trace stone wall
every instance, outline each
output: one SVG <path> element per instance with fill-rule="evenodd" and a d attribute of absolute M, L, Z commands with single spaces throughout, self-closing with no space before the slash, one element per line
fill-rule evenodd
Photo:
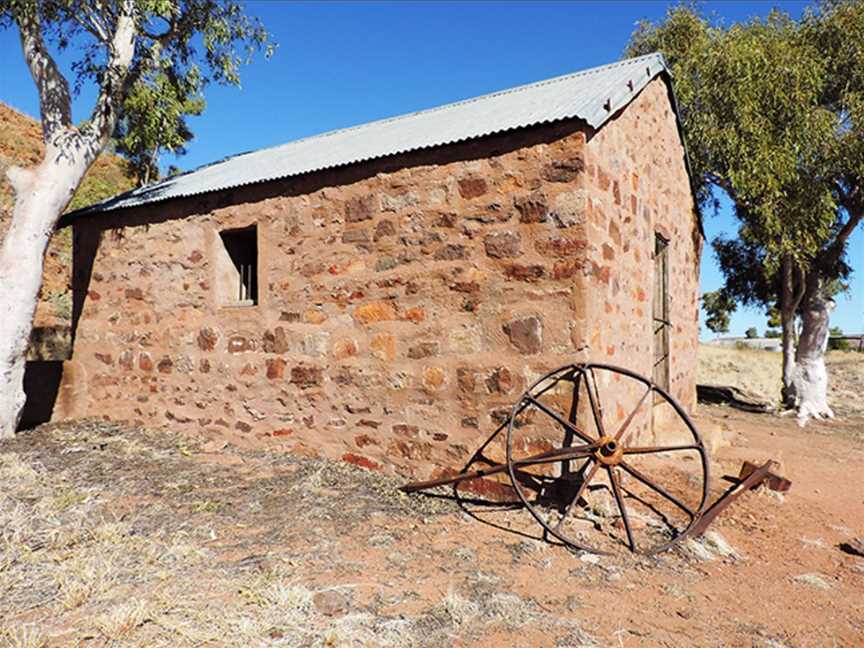
<path fill-rule="evenodd" d="M 665 83 L 656 79 L 626 108 L 592 137 L 586 149 L 585 187 L 589 197 L 586 236 L 590 244 L 586 261 L 590 268 L 585 312 L 588 319 L 584 328 L 592 360 L 625 366 L 646 376 L 653 375 L 653 317 L 654 257 L 655 232 L 669 241 L 670 392 L 688 410 L 695 406 L 698 340 L 699 270 L 703 241 L 688 178 L 683 149 Z M 657 412 L 653 416 L 654 423 L 668 419 L 670 412 Z M 613 417 L 622 420 L 626 414 L 619 410 Z"/>
<path fill-rule="evenodd" d="M 555 366 L 590 358 L 613 361 L 643 371 L 651 356 L 650 317 L 651 246 L 655 226 L 665 228 L 675 240 L 675 264 L 682 264 L 672 292 L 682 315 L 675 335 L 674 390 L 688 406 L 694 399 L 698 241 L 681 150 L 663 81 L 656 81 L 598 133 L 573 120 L 335 170 L 81 219 L 75 222 L 75 346 L 73 359 L 67 363 L 54 417 L 98 415 L 241 443 L 273 443 L 299 453 L 340 458 L 363 466 L 425 476 L 435 466 L 458 466 L 494 428 L 529 381 Z M 256 306 L 220 306 L 216 286 L 223 252 L 219 231 L 257 225 L 259 302 Z"/>

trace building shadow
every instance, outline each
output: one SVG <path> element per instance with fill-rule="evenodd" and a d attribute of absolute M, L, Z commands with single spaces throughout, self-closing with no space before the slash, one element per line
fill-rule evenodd
<path fill-rule="evenodd" d="M 18 431 L 30 429 L 51 420 L 58 394 L 63 374 L 63 360 L 33 360 L 26 363 L 24 379 L 24 389 L 26 396 L 26 401 L 18 428 Z"/>

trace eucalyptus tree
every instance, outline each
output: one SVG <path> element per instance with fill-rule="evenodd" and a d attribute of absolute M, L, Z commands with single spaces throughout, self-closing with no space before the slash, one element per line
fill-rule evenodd
<path fill-rule="evenodd" d="M 176 156 L 185 154 L 187 143 L 193 139 L 193 133 L 187 122 L 187 117 L 201 115 L 205 107 L 205 102 L 199 87 L 200 81 L 197 75 L 187 79 L 173 79 L 160 70 L 144 83 L 137 83 L 131 88 L 124 101 L 123 110 L 116 127 L 114 137 L 116 152 L 124 156 L 140 187 L 160 178 L 159 162 L 161 153 L 168 152 Z"/>
<path fill-rule="evenodd" d="M 737 306 L 734 300 L 727 291 L 721 289 L 702 294 L 702 301 L 703 307 L 707 316 L 705 322 L 709 330 L 716 334 L 728 332 L 730 323 L 730 313 L 735 311 Z"/>
<path fill-rule="evenodd" d="M 864 210 L 864 0 L 829 0 L 808 9 L 799 21 L 776 9 L 766 17 L 726 26 L 709 20 L 690 4 L 672 8 L 661 23 L 641 23 L 632 37 L 628 54 L 662 51 L 670 64 L 695 178 L 697 196 L 704 207 L 713 203 L 715 189 L 726 193 L 732 201 L 739 224 L 738 238 L 713 242 L 725 276 L 724 292 L 734 301 L 779 308 L 783 341 L 783 402 L 797 406 L 800 419 L 833 415 L 826 400 L 827 378 L 824 361 L 833 288 L 851 271 L 844 261 L 849 237 L 861 221 Z M 794 347 L 796 315 L 802 319 L 798 346 Z"/>
<path fill-rule="evenodd" d="M 0 437 L 13 436 L 24 404 L 23 380 L 26 354 L 41 281 L 46 248 L 54 227 L 86 173 L 110 139 L 123 115 L 130 93 L 156 87 L 166 78 L 179 99 L 188 100 L 210 82 L 239 85 L 239 68 L 257 51 L 273 52 L 269 35 L 258 20 L 245 14 L 241 4 L 233 0 L 0 0 L 0 28 L 18 29 L 23 56 L 38 91 L 45 154 L 40 163 L 32 168 L 9 167 L 7 175 L 16 195 L 11 223 L 0 248 L 0 381 Z M 98 88 L 88 120 L 76 126 L 72 117 L 73 94 L 88 82 Z M 73 86 L 58 64 L 56 54 L 64 49 L 75 53 L 71 71 Z M 126 132 L 136 132 L 142 125 L 130 112 Z"/>

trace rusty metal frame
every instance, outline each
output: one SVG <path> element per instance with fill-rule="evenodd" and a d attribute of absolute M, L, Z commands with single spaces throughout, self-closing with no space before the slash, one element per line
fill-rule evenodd
<path fill-rule="evenodd" d="M 495 430 L 477 452 L 469 465 L 478 459 L 488 462 L 488 467 L 436 479 L 406 484 L 401 490 L 409 493 L 438 486 L 450 485 L 507 472 L 513 489 L 519 499 L 547 534 L 573 548 L 595 553 L 607 553 L 576 541 L 563 531 L 562 526 L 600 469 L 605 469 L 624 527 L 630 551 L 651 554 L 662 551 L 691 534 L 703 514 L 708 495 L 710 472 L 707 451 L 699 433 L 689 416 L 670 394 L 651 380 L 625 368 L 600 363 L 567 364 L 549 372 L 532 383 L 513 406 L 506 422 L 506 462 L 494 463 L 482 456 L 482 452 L 502 430 L 504 425 Z M 669 541 L 652 547 L 639 547 L 631 525 L 623 495 L 629 490 L 621 483 L 621 470 L 688 514 L 688 522 Z M 679 451 L 692 450 L 699 454 L 702 485 L 698 506 L 692 509 L 626 460 L 627 456 Z M 561 463 L 563 476 L 569 469 L 569 461 L 585 459 L 583 478 L 573 499 L 569 501 L 558 524 L 553 526 L 541 515 L 523 489 L 523 483 L 532 477 L 522 469 L 531 465 Z M 681 419 L 693 438 L 693 443 L 668 446 L 627 446 L 622 440 L 632 421 L 651 395 L 656 399 L 667 402 Z M 564 447 L 517 459 L 513 452 L 513 431 L 516 418 L 528 407 L 533 407 L 554 420 L 564 431 Z M 603 417 L 603 408 L 595 373 L 600 371 L 613 372 L 645 385 L 645 393 L 613 435 L 606 433 Z M 572 382 L 574 403 L 579 389 L 577 378 L 584 381 L 597 434 L 596 438 L 575 424 L 575 412 L 573 406 L 567 418 L 555 412 L 537 399 L 563 381 Z M 574 440 L 579 440 L 581 444 L 571 445 Z"/>

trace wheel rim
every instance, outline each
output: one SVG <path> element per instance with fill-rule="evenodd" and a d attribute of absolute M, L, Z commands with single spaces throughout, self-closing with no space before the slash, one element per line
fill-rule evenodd
<path fill-rule="evenodd" d="M 668 393 L 643 376 L 624 368 L 598 363 L 565 365 L 538 378 L 513 406 L 507 426 L 506 461 L 511 484 L 519 499 L 546 532 L 571 547 L 594 553 L 611 553 L 625 546 L 638 553 L 653 554 L 686 537 L 703 512 L 708 495 L 709 463 L 703 441 L 687 413 Z M 639 435 L 647 413 L 651 434 L 658 434 L 650 418 L 661 410 L 669 415 L 664 429 L 673 430 L 683 438 L 681 444 L 665 440 L 660 446 L 631 443 L 630 439 Z M 536 430 L 550 427 L 562 436 L 556 448 L 545 453 L 553 458 L 526 462 L 526 454 L 536 458 L 539 454 L 526 451 Z M 603 519 L 594 519 L 594 534 L 588 534 L 584 521 L 592 519 L 583 504 L 590 493 L 591 499 L 606 497 L 606 505 L 617 508 L 614 523 L 618 531 L 613 532 Z M 562 412 L 560 404 L 550 403 L 547 395 L 566 396 L 568 389 L 573 396 L 569 412 Z M 583 529 L 575 536 L 571 525 L 578 521 Z M 602 408 L 614 405 L 614 416 Z M 594 423 L 590 430 L 579 417 Z M 529 429 L 529 434 L 520 436 L 520 428 Z M 571 470 L 575 461 L 580 468 Z"/>

